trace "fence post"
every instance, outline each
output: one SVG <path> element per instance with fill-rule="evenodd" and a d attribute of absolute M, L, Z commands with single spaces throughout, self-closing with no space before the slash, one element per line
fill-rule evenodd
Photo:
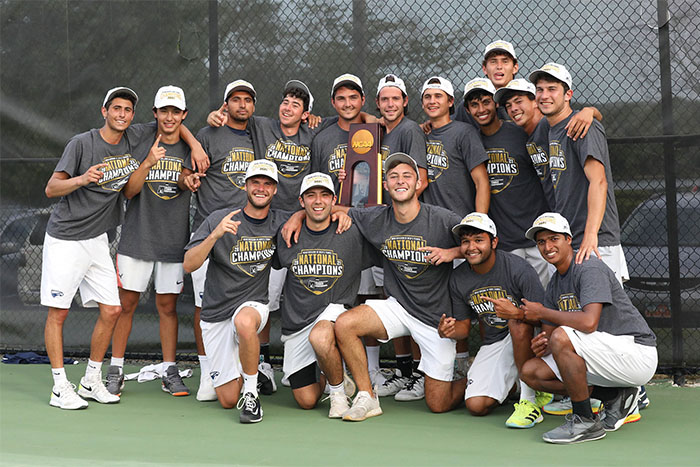
<path fill-rule="evenodd" d="M 683 342 L 682 311 L 680 284 L 680 272 L 679 249 L 677 215 L 677 197 L 674 143 L 670 140 L 663 143 L 667 226 L 669 274 L 670 283 L 669 287 L 671 311 L 673 376 L 674 384 L 685 385 L 685 366 Z M 667 0 L 658 0 L 657 6 L 658 22 L 662 119 L 664 135 L 674 135 L 671 75 L 671 57 L 669 32 L 670 22 L 670 17 Z"/>
<path fill-rule="evenodd" d="M 367 25 L 366 4 L 365 0 L 353 0 L 352 46 L 352 52 L 354 69 L 352 73 L 360 77 L 361 81 L 366 81 L 365 71 L 367 54 Z"/>
<path fill-rule="evenodd" d="M 216 109 L 220 107 L 221 99 L 219 92 L 219 65 L 218 56 L 219 52 L 218 41 L 218 0 L 209 0 L 208 10 L 209 18 L 209 98 L 210 102 L 209 109 Z"/>

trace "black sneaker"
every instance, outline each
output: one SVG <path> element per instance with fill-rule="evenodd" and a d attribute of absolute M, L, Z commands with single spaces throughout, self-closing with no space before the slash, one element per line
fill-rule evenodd
<path fill-rule="evenodd" d="M 257 389 L 260 394 L 266 395 L 270 395 L 274 393 L 277 389 L 276 384 L 274 378 L 274 371 L 270 364 L 262 361 L 259 365 Z"/>
<path fill-rule="evenodd" d="M 237 407 L 240 411 L 240 423 L 256 423 L 262 421 L 263 416 L 263 412 L 259 398 L 248 391 L 238 401 Z"/>
<path fill-rule="evenodd" d="M 602 423 L 606 431 L 615 431 L 621 427 L 626 421 L 628 417 L 637 409 L 638 399 L 640 387 L 629 387 L 627 388 L 621 388 L 615 398 L 609 401 L 603 401 Z"/>
<path fill-rule="evenodd" d="M 566 415 L 566 422 L 562 425 L 546 433 L 542 437 L 545 442 L 557 444 L 572 444 L 601 439 L 606 436 L 606 432 L 600 420 L 600 416 L 596 414 L 593 419 L 586 418 L 573 413 Z"/>

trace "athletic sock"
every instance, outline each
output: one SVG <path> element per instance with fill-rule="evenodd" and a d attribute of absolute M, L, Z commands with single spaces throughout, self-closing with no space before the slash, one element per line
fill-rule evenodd
<path fill-rule="evenodd" d="M 98 376 L 101 370 L 102 362 L 96 362 L 88 359 L 88 363 L 86 369 L 85 376 L 87 377 Z"/>
<path fill-rule="evenodd" d="M 578 415 L 589 419 L 593 419 L 594 417 L 591 406 L 590 398 L 586 398 L 585 400 L 581 401 L 572 401 L 572 407 L 573 413 Z"/>
<path fill-rule="evenodd" d="M 271 363 L 270 358 L 270 354 L 269 343 L 261 343 L 260 346 L 260 352 L 261 362 L 270 363 Z"/>
<path fill-rule="evenodd" d="M 603 401 L 603 402 L 610 401 L 615 398 L 618 394 L 620 389 L 615 387 L 608 387 L 594 386 L 591 396 L 596 399 Z"/>
<path fill-rule="evenodd" d="M 334 386 L 329 384 L 330 392 L 330 394 L 341 392 L 345 391 L 344 390 L 344 385 L 342 381 L 340 384 Z"/>
<path fill-rule="evenodd" d="M 424 374 L 420 371 L 418 369 L 420 362 L 420 360 L 412 360 L 412 373 L 416 373 L 422 375 Z"/>
<path fill-rule="evenodd" d="M 198 355 L 198 358 L 200 366 L 200 370 L 201 374 L 200 379 L 203 379 L 207 378 L 210 372 L 210 368 L 207 356 L 205 355 Z"/>
<path fill-rule="evenodd" d="M 366 346 L 366 351 L 368 366 L 368 371 L 371 375 L 374 372 L 379 370 L 380 366 L 379 367 L 380 346 Z"/>
<path fill-rule="evenodd" d="M 535 390 L 531 388 L 527 385 L 520 379 L 520 400 L 526 400 L 532 402 L 534 405 L 536 402 L 536 395 Z"/>
<path fill-rule="evenodd" d="M 174 362 L 169 362 L 163 361 L 161 365 L 162 370 L 162 374 L 166 374 L 169 367 L 171 366 L 175 366 L 177 364 Z"/>
<path fill-rule="evenodd" d="M 397 367 L 400 372 L 402 377 L 409 377 L 412 373 L 412 358 L 410 354 L 403 355 L 396 355 L 396 361 Z"/>
<path fill-rule="evenodd" d="M 258 397 L 257 385 L 258 375 L 257 371 L 254 375 L 250 375 L 243 373 L 244 385 L 243 389 L 243 393 L 252 393 L 256 397 Z"/>
<path fill-rule="evenodd" d="M 121 375 L 123 372 L 124 361 L 124 357 L 120 358 L 115 357 L 111 357 L 110 365 L 113 366 L 117 366 L 119 369 Z"/>
<path fill-rule="evenodd" d="M 65 371 L 65 367 L 60 367 L 62 368 L 52 368 L 51 370 L 53 378 L 54 384 L 54 385 L 58 385 L 59 384 L 67 381 L 67 377 Z"/>

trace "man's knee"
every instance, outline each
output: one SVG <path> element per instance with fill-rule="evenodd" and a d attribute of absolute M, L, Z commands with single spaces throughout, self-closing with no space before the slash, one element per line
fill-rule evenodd
<path fill-rule="evenodd" d="M 335 345 L 335 335 L 332 322 L 323 320 L 316 324 L 312 329 L 309 336 L 309 340 L 315 352 L 325 352 Z"/>
<path fill-rule="evenodd" d="M 293 391 L 294 397 L 298 405 L 301 409 L 308 410 L 315 408 L 318 400 L 318 397 L 310 386 L 306 386 L 308 387 L 298 389 Z"/>
<path fill-rule="evenodd" d="M 118 319 L 122 311 L 122 307 L 113 305 L 100 305 L 100 313 L 102 317 L 107 319 L 111 321 Z"/>
<path fill-rule="evenodd" d="M 259 317 L 258 312 L 251 308 L 243 308 L 234 318 L 234 325 L 238 334 L 243 336 L 257 334 L 257 330 L 259 323 Z"/>
<path fill-rule="evenodd" d="M 489 397 L 483 396 L 478 396 L 474 397 L 471 397 L 465 400 L 465 405 L 470 414 L 474 416 L 483 416 L 487 415 L 498 405 L 498 401 Z"/>
<path fill-rule="evenodd" d="M 549 347 L 552 353 L 552 354 L 556 355 L 562 351 L 569 349 L 573 349 L 572 344 L 565 330 L 558 326 L 552 333 L 549 339 Z"/>

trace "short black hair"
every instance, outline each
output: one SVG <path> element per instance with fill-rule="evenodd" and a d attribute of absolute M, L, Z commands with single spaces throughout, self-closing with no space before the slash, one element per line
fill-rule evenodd
<path fill-rule="evenodd" d="M 467 107 L 469 102 L 476 100 L 480 100 L 486 96 L 493 98 L 493 94 L 489 92 L 482 89 L 477 89 L 466 94 L 464 100 L 464 106 Z"/>
<path fill-rule="evenodd" d="M 291 86 L 286 88 L 283 92 L 283 99 L 287 97 L 298 98 L 302 100 L 303 104 L 303 110 L 308 111 L 309 109 L 310 97 L 308 93 L 296 86 Z"/>
<path fill-rule="evenodd" d="M 470 236 L 477 235 L 483 233 L 487 234 L 492 242 L 494 238 L 493 234 L 469 225 L 470 226 L 464 226 L 459 229 L 460 242 L 462 237 L 466 236 Z"/>
<path fill-rule="evenodd" d="M 135 107 L 136 103 L 136 99 L 135 98 L 132 94 L 125 92 L 117 92 L 112 95 L 105 105 L 105 109 L 109 109 L 110 106 L 113 100 L 117 98 L 121 98 L 126 99 L 130 101 L 133 107 Z"/>

